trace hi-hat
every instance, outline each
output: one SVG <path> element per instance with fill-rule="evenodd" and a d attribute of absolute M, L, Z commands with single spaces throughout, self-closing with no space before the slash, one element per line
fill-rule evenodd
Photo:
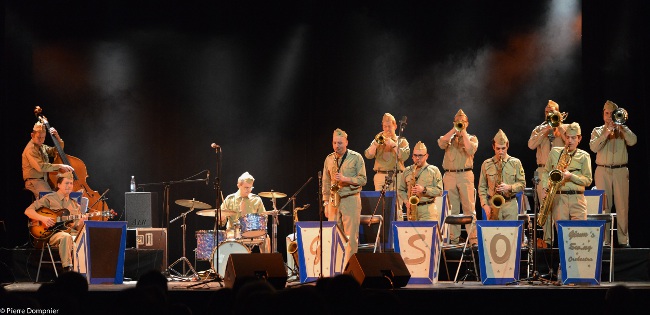
<path fill-rule="evenodd" d="M 219 209 L 208 209 L 206 210 L 201 210 L 196 212 L 197 215 L 214 217 L 218 213 Z M 233 210 L 229 210 L 225 209 L 224 210 L 220 210 L 221 214 L 222 217 L 235 215 L 237 213 Z"/>
<path fill-rule="evenodd" d="M 199 209 L 208 209 L 212 207 L 208 204 L 195 200 L 176 200 L 175 203 L 181 206 L 190 208 Z"/>
<path fill-rule="evenodd" d="M 261 192 L 258 194 L 260 197 L 271 198 L 285 198 L 287 195 L 283 193 L 277 192 Z"/>

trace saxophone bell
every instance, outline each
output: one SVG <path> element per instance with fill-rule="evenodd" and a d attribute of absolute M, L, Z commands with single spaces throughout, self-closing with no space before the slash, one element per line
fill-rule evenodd
<path fill-rule="evenodd" d="M 412 195 L 409 199 L 409 203 L 411 206 L 415 206 L 419 203 L 420 199 L 416 195 Z"/>

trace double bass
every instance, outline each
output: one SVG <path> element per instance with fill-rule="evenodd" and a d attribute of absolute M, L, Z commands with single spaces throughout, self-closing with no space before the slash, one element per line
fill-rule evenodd
<path fill-rule="evenodd" d="M 83 196 L 89 199 L 89 212 L 100 212 L 104 211 L 105 202 L 100 202 L 101 194 L 89 187 L 86 181 L 88 175 L 86 167 L 82 160 L 74 156 L 65 154 L 59 142 L 51 132 L 49 122 L 45 116 L 41 115 L 42 111 L 41 107 L 36 105 L 34 112 L 40 122 L 45 125 L 47 130 L 50 135 L 57 150 L 57 153 L 54 159 L 54 164 L 66 164 L 73 167 L 73 191 L 81 191 Z M 56 187 L 57 175 L 55 172 L 48 173 L 49 183 L 51 187 Z M 107 221 L 108 217 L 99 215 L 101 216 L 92 216 L 91 220 Z"/>

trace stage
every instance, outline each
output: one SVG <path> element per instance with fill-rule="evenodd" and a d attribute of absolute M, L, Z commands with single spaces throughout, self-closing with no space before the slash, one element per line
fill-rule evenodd
<path fill-rule="evenodd" d="M 395 309 L 402 313 L 413 312 L 424 309 L 469 312 L 492 310 L 501 313 L 545 314 L 551 312 L 566 313 L 576 311 L 599 314 L 603 313 L 606 294 L 610 288 L 623 285 L 631 290 L 630 302 L 634 305 L 646 305 L 650 294 L 650 249 L 642 248 L 622 249 L 615 249 L 614 282 L 608 282 L 608 268 L 604 265 L 600 285 L 559 285 L 537 278 L 533 281 L 524 280 L 508 285 L 484 285 L 471 274 L 466 280 L 455 283 L 447 279 L 444 264 L 441 264 L 439 281 L 435 284 L 417 285 L 412 284 L 390 290 L 371 288 L 363 289 L 362 297 L 354 307 L 366 305 L 371 309 L 380 308 L 385 309 L 387 301 L 392 301 L 388 310 Z M 140 275 L 152 269 L 160 269 L 160 251 L 128 249 L 125 256 L 125 281 L 121 284 L 90 285 L 85 304 L 97 310 L 114 310 L 116 302 L 122 300 L 121 292 L 134 288 Z M 187 306 L 195 314 L 218 314 L 220 310 L 229 310 L 237 305 L 232 290 L 223 288 L 219 282 L 178 281 L 168 277 L 169 301 Z M 33 283 L 38 250 L 30 249 L 1 249 L 3 267 L 2 278 L 5 291 L 37 299 L 42 283 Z M 548 273 L 548 261 L 558 261 L 557 249 L 538 249 L 536 267 L 540 274 Z M 268 312 L 277 313 L 280 309 L 290 310 L 292 306 L 282 305 L 280 301 L 252 299 L 249 303 L 262 303 Z M 312 286 L 318 292 L 319 283 L 301 283 L 290 275 L 285 287 L 277 292 Z M 54 281 L 54 275 L 50 267 L 46 266 L 41 272 L 43 281 Z M 528 270 L 526 261 L 521 261 L 521 279 L 526 279 Z M 458 259 L 459 251 L 449 251 L 448 260 Z M 449 262 L 449 272 L 453 278 L 457 265 Z M 459 277 L 464 276 L 468 265 L 463 265 Z M 205 264 L 197 264 L 197 271 L 202 271 Z M 295 301 L 298 306 L 306 301 Z M 379 301 L 374 298 L 383 296 Z"/>

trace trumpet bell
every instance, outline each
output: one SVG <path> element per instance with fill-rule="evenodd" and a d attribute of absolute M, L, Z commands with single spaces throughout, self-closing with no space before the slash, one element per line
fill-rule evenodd
<path fill-rule="evenodd" d="M 375 140 L 379 145 L 383 145 L 385 142 L 385 138 L 382 131 L 375 136 Z"/>
<path fill-rule="evenodd" d="M 458 121 L 454 122 L 454 129 L 457 131 L 461 131 L 465 129 L 465 123 L 462 121 Z"/>
<path fill-rule="evenodd" d="M 628 114 L 626 110 L 623 108 L 617 108 L 617 109 L 613 111 L 611 116 L 612 120 L 615 124 L 621 125 L 625 124 L 628 118 Z"/>

